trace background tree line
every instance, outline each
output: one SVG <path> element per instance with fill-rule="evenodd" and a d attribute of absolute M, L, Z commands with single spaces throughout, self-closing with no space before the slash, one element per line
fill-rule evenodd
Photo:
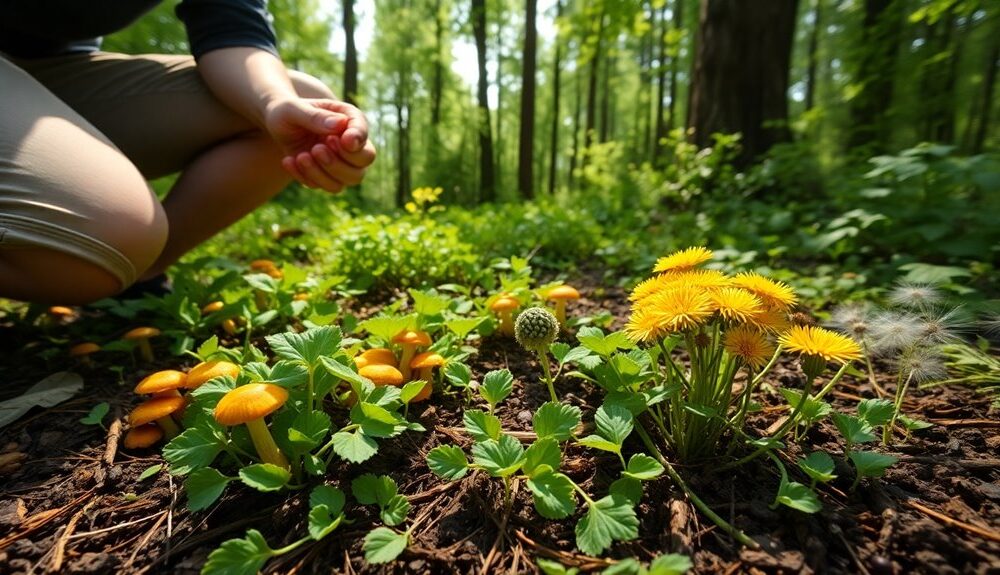
<path fill-rule="evenodd" d="M 988 0 L 443 0 L 271 0 L 282 56 L 290 65 L 319 76 L 369 114 L 381 156 L 358 197 L 384 205 L 403 205 L 415 186 L 443 187 L 443 201 L 468 204 L 576 191 L 590 184 L 585 171 L 597 161 L 665 168 L 672 162 L 671 135 L 709 148 L 716 133 L 741 133 L 740 152 L 732 159 L 738 168 L 750 165 L 778 143 L 795 142 L 827 168 L 927 141 L 944 143 L 973 154 L 997 148 L 995 83 L 1000 59 L 1000 4 Z M 169 5 L 163 5 L 131 28 L 108 39 L 105 49 L 132 52 L 184 52 L 184 34 Z M 357 48 L 359 24 L 375 21 L 365 54 Z M 456 54 L 475 64 L 476 70 L 456 69 Z M 555 23 L 539 32 L 539 21 Z"/>

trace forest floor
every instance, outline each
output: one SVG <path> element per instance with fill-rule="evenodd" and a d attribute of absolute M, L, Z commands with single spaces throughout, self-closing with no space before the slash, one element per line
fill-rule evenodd
<path fill-rule="evenodd" d="M 836 432 L 831 423 L 822 422 L 786 451 L 792 458 L 801 455 L 800 445 L 833 453 L 840 478 L 821 488 L 823 511 L 810 515 L 786 508 L 770 509 L 779 479 L 774 465 L 762 458 L 731 473 L 712 474 L 710 467 L 678 468 L 694 489 L 714 509 L 761 544 L 759 551 L 740 547 L 702 516 L 665 475 L 647 486 L 639 509 L 640 539 L 614 545 L 607 556 L 647 559 L 666 551 L 690 555 L 697 573 L 858 573 L 873 575 L 903 573 L 1000 573 L 1000 415 L 987 398 L 962 386 L 914 391 L 904 405 L 904 412 L 935 424 L 883 450 L 901 459 L 881 480 L 863 481 L 856 491 L 848 492 L 852 472 L 843 462 Z M 163 461 L 157 450 L 130 454 L 118 448 L 123 413 L 140 401 L 103 365 L 84 374 L 87 394 L 47 410 L 35 410 L 0 432 L 0 450 L 27 454 L 22 468 L 0 481 L 0 573 L 195 573 L 222 540 L 242 536 L 249 527 L 260 529 L 275 548 L 304 534 L 307 494 L 268 495 L 234 485 L 212 509 L 197 514 L 186 511 L 181 480 L 163 470 L 139 482 L 140 473 Z M 514 504 L 505 512 L 500 484 L 476 472 L 449 484 L 429 472 L 424 455 L 440 443 L 470 444 L 462 429 L 463 397 L 438 394 L 429 404 L 410 413 L 428 429 L 426 433 L 410 432 L 382 444 L 378 457 L 358 466 L 341 461 L 331 469 L 330 480 L 342 486 L 364 472 L 391 474 L 410 501 L 417 523 L 412 544 L 396 562 L 376 567 L 363 562 L 362 538 L 378 520 L 368 507 L 347 507 L 352 522 L 321 542 L 309 544 L 268 563 L 268 573 L 538 573 L 535 558 L 544 557 L 588 571 L 605 569 L 611 562 L 574 552 L 574 517 L 561 521 L 539 520 L 525 485 L 515 486 Z M 505 428 L 530 434 L 532 410 L 548 399 L 544 386 L 524 384 L 536 380 L 540 368 L 513 340 L 483 340 L 479 353 L 468 360 L 477 379 L 489 370 L 507 367 L 516 378 L 514 394 L 497 409 Z M 573 445 L 567 451 L 563 470 L 592 494 L 606 491 L 618 460 Z M 787 385 L 801 387 L 801 371 L 791 359 L 775 368 L 757 399 L 765 408 L 750 420 L 754 432 L 762 435 L 782 414 L 781 402 L 767 389 Z M 563 378 L 556 384 L 561 397 L 589 413 L 600 404 L 600 390 Z M 628 311 L 623 292 L 610 290 L 599 300 L 583 298 L 577 313 L 612 310 L 620 326 Z M 846 378 L 832 397 L 835 409 L 852 412 L 860 398 L 872 396 L 867 383 Z M 78 422 L 100 400 L 112 404 L 107 430 Z M 3 397 L 15 395 L 46 375 L 25 365 L 22 379 L 4 382 Z M 6 349 L 18 349 L 33 336 L 21 326 L 0 325 Z M 176 361 L 124 375 L 128 387 L 153 368 L 176 368 Z M 0 357 L 7 368 L 22 360 L 12 354 Z M 892 377 L 880 373 L 883 386 L 892 391 Z M 627 451 L 642 451 L 639 441 L 629 442 Z"/>

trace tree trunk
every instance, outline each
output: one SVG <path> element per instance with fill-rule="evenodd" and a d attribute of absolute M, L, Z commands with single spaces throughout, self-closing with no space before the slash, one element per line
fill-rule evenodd
<path fill-rule="evenodd" d="M 598 78 L 602 55 L 604 25 L 605 15 L 603 5 L 599 19 L 597 41 L 595 50 L 591 57 L 589 70 L 587 104 L 586 113 L 586 124 L 584 136 L 584 148 L 589 149 L 593 142 L 594 133 L 596 128 L 597 112 L 597 92 Z"/>
<path fill-rule="evenodd" d="M 599 141 L 602 143 L 609 141 L 613 133 L 613 118 L 611 114 L 611 107 L 609 94 L 614 75 L 614 59 L 611 54 L 614 50 L 609 50 L 605 56 L 603 69 L 604 73 L 600 101 L 600 130 Z"/>
<path fill-rule="evenodd" d="M 813 109 L 815 105 L 815 99 L 817 76 L 818 52 L 818 47 L 819 39 L 822 28 L 822 0 L 814 0 L 813 5 L 813 20 L 808 47 L 808 56 L 806 86 L 805 105 L 805 111 L 809 111 Z"/>
<path fill-rule="evenodd" d="M 553 93 L 552 116 L 550 131 L 548 186 L 548 191 L 550 195 L 555 193 L 556 186 L 558 153 L 559 147 L 560 102 L 561 90 L 560 84 L 561 66 L 561 53 L 562 43 L 556 37 L 553 70 Z M 563 13 L 562 0 L 556 0 L 556 18 L 557 24 Z"/>
<path fill-rule="evenodd" d="M 665 106 L 665 101 L 667 78 L 667 21 L 666 16 L 667 4 L 665 1 L 659 10 L 661 27 L 657 41 L 658 54 L 657 81 L 657 97 L 655 117 L 655 129 L 653 149 L 653 166 L 661 166 L 664 152 L 661 142 L 668 132 Z M 672 61 L 671 70 L 671 94 L 670 107 L 671 123 L 673 113 L 674 75 L 676 67 Z M 677 5 L 681 4 L 684 0 L 675 0 L 675 12 Z M 676 18 L 676 11 L 673 16 Z M 677 58 L 673 58 L 674 63 Z"/>
<path fill-rule="evenodd" d="M 503 168 L 504 146 L 503 122 L 505 114 L 503 109 L 504 93 L 502 65 L 504 58 L 503 30 L 506 19 L 503 0 L 497 2 L 496 55 L 496 72 L 495 83 L 497 91 L 497 114 L 495 146 L 495 184 L 498 189 L 503 189 L 503 183 L 504 173 Z"/>
<path fill-rule="evenodd" d="M 745 166 L 776 143 L 789 139 L 787 93 L 798 0 L 702 0 L 699 22 L 699 37 L 696 52 L 690 100 L 690 115 L 694 143 L 703 148 L 712 145 L 712 133 L 742 133 L 742 149 L 736 163 Z"/>
<path fill-rule="evenodd" d="M 358 92 L 358 57 L 354 35 L 355 26 L 354 5 L 354 0 L 342 0 L 343 14 L 343 28 L 345 36 L 344 88 L 344 101 L 356 105 Z"/>
<path fill-rule="evenodd" d="M 580 70 L 578 67 L 574 74 L 575 94 L 573 124 L 572 149 L 570 158 L 570 162 L 568 178 L 568 187 L 572 188 L 574 183 L 579 154 L 579 136 L 581 120 L 583 95 Z"/>
<path fill-rule="evenodd" d="M 442 53 L 443 47 L 443 33 L 445 24 L 441 8 L 441 0 L 436 0 L 434 5 L 435 15 L 435 53 L 433 65 L 433 71 L 431 100 L 431 124 L 435 129 L 440 125 L 441 111 L 441 102 L 442 98 L 444 70 Z"/>
<path fill-rule="evenodd" d="M 853 82 L 861 87 L 851 102 L 851 129 L 847 139 L 849 148 L 867 147 L 867 152 L 876 153 L 885 151 L 891 135 L 891 124 L 888 117 L 893 98 L 894 89 L 893 85 L 900 37 L 903 25 L 902 11 L 904 2 L 897 0 L 864 0 L 865 12 L 861 42 L 861 56 Z"/>
<path fill-rule="evenodd" d="M 402 69 L 399 73 L 397 92 L 395 103 L 398 129 L 397 140 L 397 178 L 396 201 L 397 207 L 404 207 L 411 189 L 410 160 L 410 145 L 408 89 L 407 85 L 409 81 L 408 74 Z"/>
<path fill-rule="evenodd" d="M 1000 25 L 1000 18 L 994 18 L 996 29 L 991 36 L 992 40 L 992 47 L 987 53 L 983 78 L 981 109 L 972 140 L 970 151 L 974 154 L 981 154 L 989 132 L 992 112 L 995 104 L 994 99 L 994 92 L 998 68 L 1000 68 Z"/>
<path fill-rule="evenodd" d="M 492 138 L 489 106 L 488 99 L 488 80 L 486 66 L 486 13 L 485 0 L 472 0 L 472 19 L 477 55 L 478 72 L 477 93 L 479 113 L 480 191 L 480 200 L 484 202 L 492 202 L 496 200 L 496 195 Z"/>
<path fill-rule="evenodd" d="M 662 134 L 658 134 L 658 139 L 667 136 L 674 128 L 676 124 L 675 120 L 677 97 L 678 92 L 677 88 L 678 84 L 677 78 L 680 65 L 679 48 L 670 57 L 671 62 L 669 86 L 669 100 L 665 130 Z M 683 20 L 684 8 L 685 0 L 675 0 L 673 12 L 673 24 L 679 43 L 684 25 Z"/>
<path fill-rule="evenodd" d="M 536 63 L 537 35 L 536 22 L 537 0 L 525 0 L 525 33 L 522 58 L 522 83 L 520 113 L 518 168 L 518 188 L 521 195 L 527 199 L 534 198 L 533 155 L 536 81 Z"/>

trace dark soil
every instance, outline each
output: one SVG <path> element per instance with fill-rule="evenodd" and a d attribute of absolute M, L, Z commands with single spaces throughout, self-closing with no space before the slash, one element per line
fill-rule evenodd
<path fill-rule="evenodd" d="M 732 472 L 712 474 L 710 468 L 678 468 L 707 503 L 762 545 L 760 550 L 743 549 L 700 514 L 666 477 L 647 485 L 639 510 L 641 539 L 614 545 L 607 557 L 648 559 L 662 552 L 690 554 L 699 573 L 1000 573 L 1000 421 L 989 399 L 961 386 L 912 392 L 904 411 L 936 424 L 883 450 L 902 459 L 881 480 L 863 481 L 855 492 L 848 491 L 854 474 L 843 458 L 835 429 L 823 422 L 787 451 L 792 458 L 817 448 L 834 454 L 839 478 L 821 490 L 824 509 L 814 516 L 770 506 L 778 484 L 776 468 L 764 458 Z M 265 495 L 232 484 L 221 502 L 206 512 L 187 512 L 181 482 L 162 470 L 140 483 L 141 472 L 162 462 L 158 452 L 128 453 L 116 446 L 124 414 L 138 399 L 126 389 L 152 368 L 125 371 L 125 387 L 107 366 L 83 372 L 88 394 L 44 411 L 35 410 L 0 432 L 0 451 L 25 454 L 21 468 L 0 479 L 0 573 L 194 573 L 220 542 L 256 527 L 277 548 L 305 534 L 306 494 Z M 574 550 L 574 519 L 550 522 L 537 516 L 524 485 L 518 487 L 511 511 L 505 515 L 501 484 L 478 473 L 451 484 L 436 478 L 425 465 L 425 453 L 441 443 L 470 444 L 460 428 L 464 399 L 455 394 L 438 396 L 414 415 L 429 430 L 381 442 L 379 455 L 363 465 L 334 464 L 327 482 L 347 489 L 352 478 L 368 472 L 391 474 L 414 506 L 409 516 L 419 522 L 410 548 L 396 562 L 377 568 L 365 564 L 360 541 L 379 520 L 368 507 L 348 506 L 347 515 L 354 520 L 320 543 L 309 544 L 268 564 L 267 571 L 307 573 L 538 573 L 534 558 L 545 557 L 589 571 L 603 569 L 610 560 L 583 556 Z M 469 361 L 476 377 L 504 366 L 516 375 L 515 393 L 497 410 L 507 430 L 530 431 L 531 412 L 548 398 L 535 361 L 511 340 L 487 340 Z M 0 357 L 0 375 L 6 376 L 3 398 L 12 396 L 60 366 L 20 362 L 26 345 L 39 335 L 16 326 L 0 326 L 4 348 L 23 352 Z M 617 474 L 617 459 L 570 446 L 563 469 L 590 493 L 604 493 Z M 776 386 L 801 387 L 802 375 L 793 361 L 776 367 L 757 400 L 766 407 L 750 423 L 760 435 L 781 416 Z M 621 291 L 589 291 L 574 311 L 583 316 L 609 309 L 620 323 L 627 311 Z M 556 384 L 562 398 L 582 408 L 586 422 L 601 399 L 598 390 L 563 377 Z M 847 377 L 832 399 L 839 410 L 852 412 L 859 398 L 872 396 L 867 384 Z M 111 402 L 110 430 L 80 424 L 78 420 L 98 401 Z M 631 453 L 642 449 L 637 440 L 626 445 Z M 882 384 L 892 390 L 890 376 Z"/>

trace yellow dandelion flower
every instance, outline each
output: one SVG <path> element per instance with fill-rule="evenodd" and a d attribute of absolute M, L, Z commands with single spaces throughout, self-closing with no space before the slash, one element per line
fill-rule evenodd
<path fill-rule="evenodd" d="M 857 343 L 847 336 L 819 327 L 795 325 L 791 327 L 787 332 L 779 336 L 779 341 L 784 348 L 797 353 L 839 363 L 845 363 L 861 358 L 861 350 Z"/>
<path fill-rule="evenodd" d="M 725 331 L 723 346 L 729 354 L 740 359 L 744 365 L 748 365 L 755 369 L 760 369 L 767 363 L 774 354 L 775 346 L 766 337 L 764 332 L 747 325 L 742 325 Z"/>
<path fill-rule="evenodd" d="M 704 291 L 692 286 L 678 286 L 672 289 L 662 290 L 636 303 L 626 329 L 626 334 L 634 340 L 647 341 L 667 333 L 684 331 L 699 325 L 711 317 L 714 310 L 710 299 Z"/>
<path fill-rule="evenodd" d="M 653 271 L 657 273 L 671 271 L 679 271 L 691 269 L 702 263 L 711 260 L 713 256 L 713 252 L 703 247 L 693 247 L 675 252 L 667 256 L 658 259 Z"/>
<path fill-rule="evenodd" d="M 738 288 L 723 288 L 709 292 L 709 296 L 712 303 L 724 320 L 741 323 L 745 323 L 764 310 L 762 302 L 757 296 L 745 290 Z"/>
<path fill-rule="evenodd" d="M 744 272 L 732 278 L 732 282 L 737 286 L 752 292 L 762 300 L 766 306 L 782 310 L 786 310 L 795 304 L 797 299 L 793 289 L 783 282 L 772 280 L 754 272 Z"/>
<path fill-rule="evenodd" d="M 759 328 L 772 333 L 781 333 L 788 330 L 791 324 L 786 313 L 776 309 L 771 309 L 765 308 L 755 314 L 749 319 L 749 323 L 753 324 Z"/>
<path fill-rule="evenodd" d="M 731 280 L 721 272 L 716 270 L 688 270 L 690 271 L 666 273 L 658 275 L 643 281 L 634 288 L 629 297 L 630 301 L 639 301 L 659 291 L 676 288 L 683 285 L 708 289 L 719 289 L 731 286 Z"/>

